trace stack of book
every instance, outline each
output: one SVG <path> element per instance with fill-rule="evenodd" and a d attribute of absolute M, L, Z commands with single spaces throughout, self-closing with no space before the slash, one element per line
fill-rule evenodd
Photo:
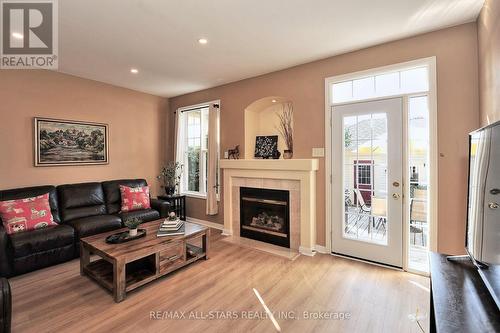
<path fill-rule="evenodd" d="M 171 221 L 167 219 L 166 218 L 162 224 L 161 224 L 157 235 L 160 237 L 167 236 L 180 235 L 184 234 L 185 230 L 184 226 L 184 222 L 179 219 Z"/>

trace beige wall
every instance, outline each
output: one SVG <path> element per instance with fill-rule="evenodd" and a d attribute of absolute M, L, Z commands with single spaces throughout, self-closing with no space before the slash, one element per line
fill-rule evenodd
<path fill-rule="evenodd" d="M 170 99 L 170 110 L 175 110 L 180 107 L 217 99 L 221 99 L 221 151 L 226 150 L 238 144 L 244 148 L 244 109 L 255 100 L 268 96 L 281 96 L 291 101 L 294 106 L 295 135 L 294 140 L 294 158 L 311 158 L 311 148 L 316 147 L 324 147 L 324 79 L 328 77 L 431 56 L 437 56 L 439 151 L 439 235 L 438 244 L 440 252 L 463 253 L 465 226 L 467 171 L 467 133 L 479 126 L 478 89 L 477 29 L 475 22 L 411 38 L 401 40 L 326 59 L 253 78 L 185 95 Z M 325 244 L 325 162 L 321 159 L 317 187 L 317 244 Z M 188 216 L 222 223 L 222 213 L 214 217 L 205 216 L 205 204 L 203 200 L 191 199 L 188 202 Z M 173 156 L 171 148 L 169 156 Z"/>
<path fill-rule="evenodd" d="M 494 122 L 500 120 L 500 1 L 496 0 L 486 0 L 478 20 L 479 63 L 479 82 L 480 102 L 481 124 L 486 125 Z"/>
<path fill-rule="evenodd" d="M 34 185 L 71 183 L 124 178 L 145 178 L 152 187 L 153 194 L 158 193 L 158 183 L 155 178 L 165 157 L 165 131 L 168 105 L 166 99 L 64 74 L 49 71 L 33 70 L 0 70 L 0 189 Z M 109 124 L 110 138 L 109 148 L 110 156 L 110 165 L 86 166 L 34 167 L 33 148 L 33 119 L 36 116 L 105 123 Z"/>
<path fill-rule="evenodd" d="M 280 123 L 279 119 L 277 115 L 283 113 L 283 104 L 278 103 L 262 109 L 252 110 L 247 109 L 245 113 L 245 154 L 245 158 L 249 159 L 253 159 L 255 154 L 255 150 L 256 136 L 262 136 L 279 135 L 279 131 L 276 129 L 279 127 Z M 286 145 L 283 139 L 278 139 L 278 150 L 283 153 L 286 148 Z"/>

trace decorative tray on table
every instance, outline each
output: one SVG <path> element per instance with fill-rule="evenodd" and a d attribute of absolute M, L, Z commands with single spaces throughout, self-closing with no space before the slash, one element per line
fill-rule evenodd
<path fill-rule="evenodd" d="M 144 237 L 146 234 L 146 230 L 144 229 L 138 229 L 137 231 L 137 235 L 135 236 L 130 236 L 129 231 L 126 231 L 114 234 L 107 237 L 106 238 L 106 242 L 112 244 L 117 244 L 127 242 L 136 239 Z"/>

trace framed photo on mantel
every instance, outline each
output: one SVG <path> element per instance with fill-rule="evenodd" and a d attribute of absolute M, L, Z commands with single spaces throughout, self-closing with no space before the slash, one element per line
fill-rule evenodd
<path fill-rule="evenodd" d="M 34 134 L 35 166 L 51 166 L 109 164 L 109 130 L 107 124 L 78 121 L 34 117 Z"/>
<path fill-rule="evenodd" d="M 262 158 L 266 159 L 271 158 L 276 154 L 278 145 L 278 135 L 272 135 L 270 136 L 256 136 L 255 152 L 254 157 L 257 158 Z"/>

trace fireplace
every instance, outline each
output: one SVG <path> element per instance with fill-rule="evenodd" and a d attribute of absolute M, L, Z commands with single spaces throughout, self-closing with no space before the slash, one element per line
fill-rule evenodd
<path fill-rule="evenodd" d="M 290 248 L 290 234 L 289 191 L 243 187 L 240 187 L 240 236 L 269 243 L 280 246 Z"/>

